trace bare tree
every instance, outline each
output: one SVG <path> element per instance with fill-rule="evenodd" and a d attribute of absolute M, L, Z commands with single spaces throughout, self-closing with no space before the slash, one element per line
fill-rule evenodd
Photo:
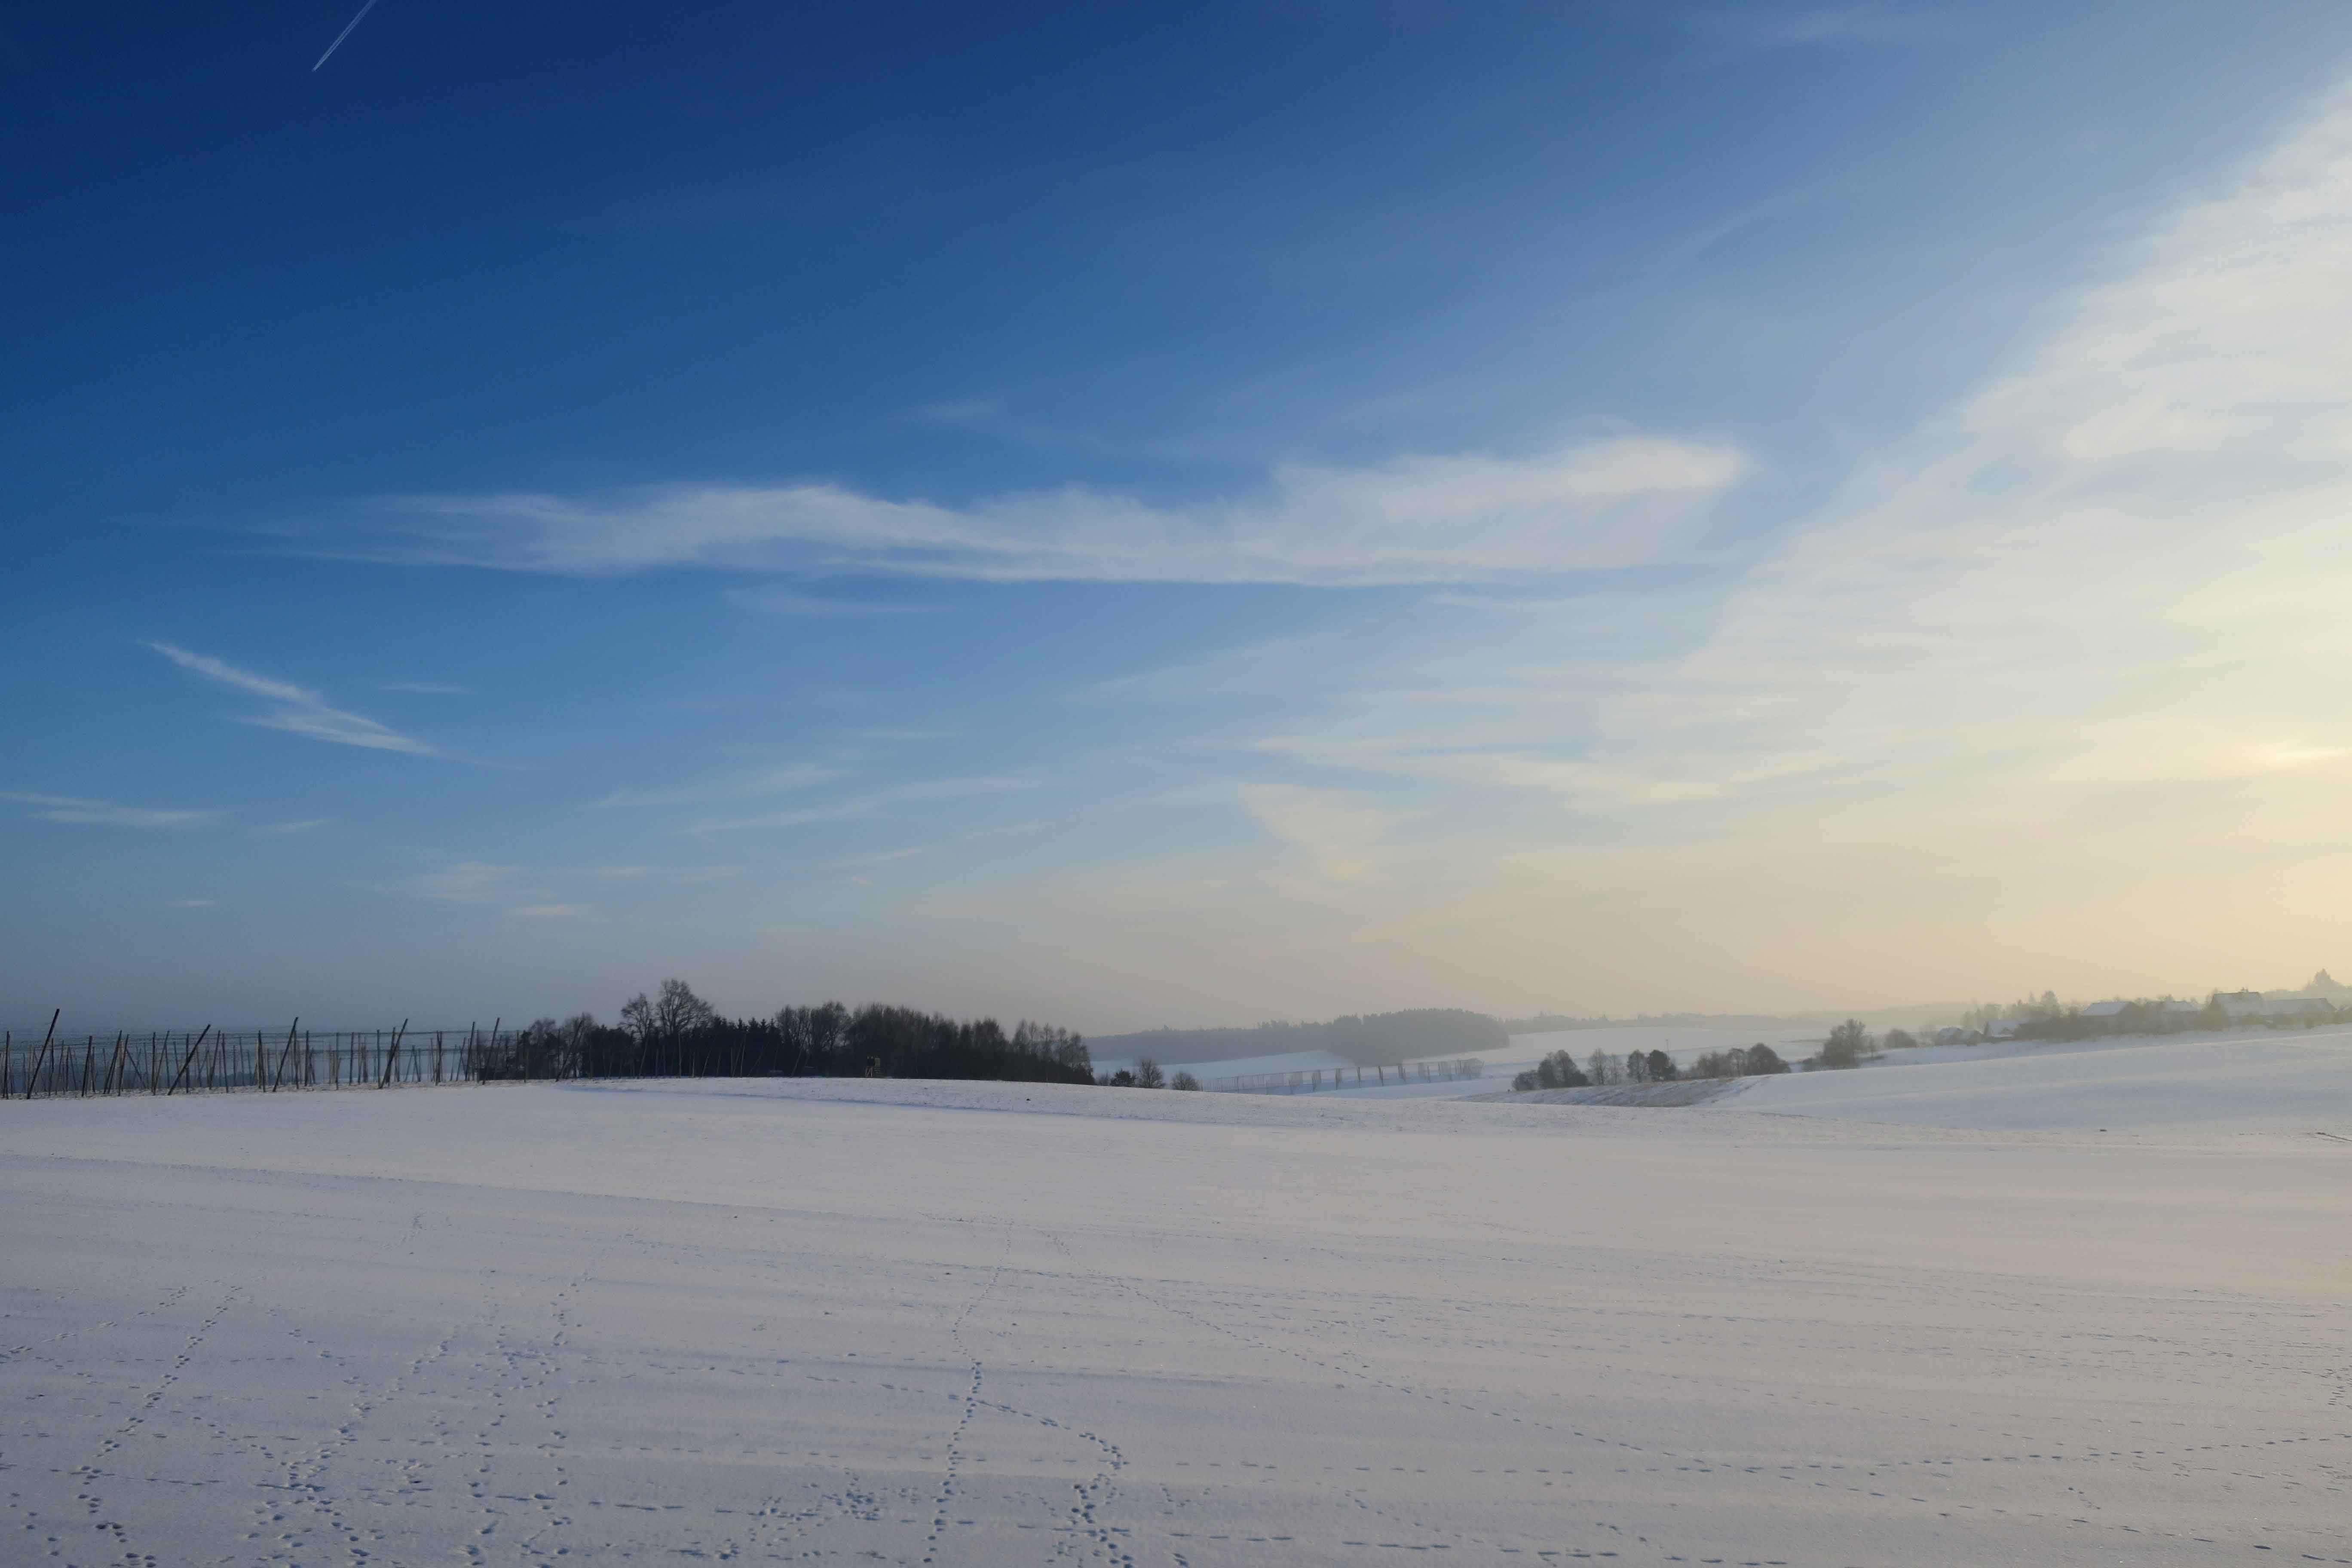
<path fill-rule="evenodd" d="M 671 978 L 664 981 L 651 1010 L 655 1029 L 661 1038 L 676 1040 L 709 1026 L 716 1018 L 715 1010 L 681 980 Z"/>

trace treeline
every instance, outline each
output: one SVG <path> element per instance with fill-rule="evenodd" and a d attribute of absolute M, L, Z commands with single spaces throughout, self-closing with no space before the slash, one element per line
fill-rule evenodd
<path fill-rule="evenodd" d="M 543 1018 L 500 1040 L 478 1063 L 483 1079 L 780 1076 L 927 1078 L 1082 1084 L 1095 1083 L 1088 1049 L 1079 1035 L 1023 1020 L 1009 1036 L 994 1019 L 962 1021 L 907 1008 L 873 1004 L 853 1010 L 838 1003 L 780 1009 L 769 1017 L 726 1019 L 680 980 L 671 979 L 652 997 L 641 994 L 623 1005 L 617 1025 L 604 1025 L 584 1011 L 568 1019 Z"/>
<path fill-rule="evenodd" d="M 2062 1004 L 2047 990 L 2041 998 L 1970 1008 L 1961 1016 L 1960 1028 L 1984 1037 L 2000 1033 L 2028 1040 L 2078 1040 L 2124 1035 L 2134 1036 L 2217 1031 L 2252 1024 L 2308 1027 L 2342 1021 L 2334 1003 L 2322 996 L 2231 994 L 2252 999 L 2234 1012 L 2224 1005 L 2222 994 L 2215 993 L 2200 1005 L 2167 996 L 2120 1002 L 2112 1012 L 2089 1012 L 2078 1005 Z"/>
<path fill-rule="evenodd" d="M 1376 1015 L 1342 1016 L 1321 1024 L 1271 1022 L 1246 1028 L 1162 1029 L 1097 1038 L 1093 1046 L 1107 1058 L 1150 1058 L 1160 1061 L 1207 1062 L 1324 1049 L 1367 1067 L 1442 1056 L 1461 1056 L 1507 1047 L 1510 1032 L 1491 1016 L 1462 1009 L 1413 1009 Z"/>
<path fill-rule="evenodd" d="M 1580 1064 L 1566 1050 L 1557 1050 L 1540 1060 L 1536 1068 L 1515 1075 L 1514 1091 L 1671 1082 L 1685 1079 L 1721 1079 L 1789 1072 L 1790 1067 L 1769 1046 L 1759 1042 L 1752 1047 L 1703 1053 L 1685 1068 L 1677 1065 L 1663 1049 L 1630 1052 L 1622 1058 L 1596 1050 Z"/>

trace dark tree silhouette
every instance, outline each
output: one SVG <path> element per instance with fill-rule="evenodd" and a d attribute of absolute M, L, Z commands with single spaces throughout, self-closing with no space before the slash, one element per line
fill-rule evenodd
<path fill-rule="evenodd" d="M 1557 1050 L 1540 1059 L 1533 1072 L 1535 1082 L 1528 1087 L 1549 1089 L 1580 1088 L 1588 1086 L 1590 1080 L 1566 1050 Z"/>
<path fill-rule="evenodd" d="M 1833 1068 L 1849 1068 L 1856 1067 L 1864 1060 L 1880 1054 L 1877 1042 L 1860 1020 L 1848 1019 L 1832 1029 L 1816 1059 L 1820 1066 Z"/>
<path fill-rule="evenodd" d="M 484 1076 L 547 1077 L 741 1076 L 876 1076 L 1093 1083 L 1087 1045 L 1072 1032 L 1024 1020 L 1009 1038 L 993 1019 L 963 1022 L 899 1007 L 871 1005 L 853 1011 L 838 1003 L 781 1009 L 768 1019 L 723 1019 L 682 982 L 669 981 L 656 1000 L 640 994 L 623 1007 L 621 1028 L 604 1027 L 585 1013 L 560 1025 L 545 1019 L 509 1038 L 514 1043 L 482 1056 Z"/>

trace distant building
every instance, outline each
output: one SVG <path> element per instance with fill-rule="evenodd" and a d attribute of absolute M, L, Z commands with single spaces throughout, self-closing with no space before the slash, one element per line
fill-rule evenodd
<path fill-rule="evenodd" d="M 2118 1016 L 2131 1004 L 2124 1000 L 2111 1000 L 2086 1005 L 2081 1010 L 2081 1016 L 2085 1017 L 2101 1018 Z"/>
<path fill-rule="evenodd" d="M 2230 993 L 2215 993 L 2213 1000 L 2231 1018 L 2243 1018 L 2322 1015 L 2331 1014 L 2336 1010 L 2326 998 L 2305 996 L 2268 997 L 2256 991 L 2242 990 Z"/>
<path fill-rule="evenodd" d="M 1933 1037 L 1933 1043 L 1939 1046 L 1958 1046 L 1973 1044 L 1982 1039 L 1982 1036 L 1975 1031 L 1957 1026 L 1946 1026 L 1937 1030 Z"/>
<path fill-rule="evenodd" d="M 2017 1037 L 2019 1023 L 2015 1020 L 2003 1019 L 1991 1022 L 1985 1032 L 1988 1039 L 2010 1039 Z"/>

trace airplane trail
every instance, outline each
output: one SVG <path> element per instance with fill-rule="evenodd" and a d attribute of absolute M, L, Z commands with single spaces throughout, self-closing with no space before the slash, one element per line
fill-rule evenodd
<path fill-rule="evenodd" d="M 366 0 L 359 11 L 330 45 L 312 68 L 315 73 L 336 50 L 372 9 L 377 0 Z"/>

